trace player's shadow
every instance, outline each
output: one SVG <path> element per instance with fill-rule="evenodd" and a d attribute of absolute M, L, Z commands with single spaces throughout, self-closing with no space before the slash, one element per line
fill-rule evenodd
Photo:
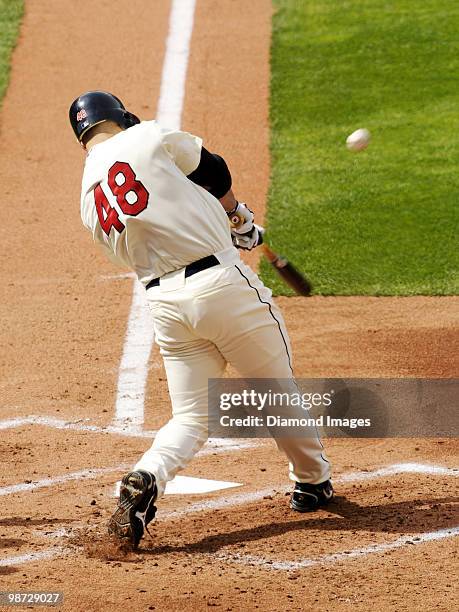
<path fill-rule="evenodd" d="M 148 554 L 165 554 L 173 552 L 200 553 L 213 553 L 224 547 L 283 535 L 290 532 L 325 531 L 337 531 L 403 534 L 422 533 L 457 526 L 457 511 L 454 505 L 459 501 L 459 497 L 432 498 L 368 506 L 363 506 L 339 495 L 328 507 L 328 512 L 335 516 L 316 517 L 308 514 L 303 519 L 275 522 L 204 537 L 199 541 L 186 544 L 159 546 L 141 550 Z M 256 511 L 256 518 L 260 517 L 260 510 Z"/>

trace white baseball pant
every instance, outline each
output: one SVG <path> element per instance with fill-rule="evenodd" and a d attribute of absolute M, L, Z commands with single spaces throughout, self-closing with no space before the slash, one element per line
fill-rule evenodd
<path fill-rule="evenodd" d="M 272 298 L 271 292 L 251 269 L 242 262 L 236 249 L 232 248 L 215 254 L 221 264 L 185 278 L 184 269 L 170 273 L 161 278 L 159 287 L 152 287 L 147 292 L 147 299 L 153 318 L 155 337 L 164 361 L 172 407 L 172 418 L 158 432 L 150 449 L 146 451 L 134 468 L 152 472 L 156 477 L 159 495 L 163 493 L 167 482 L 185 467 L 206 441 L 208 434 L 208 378 L 222 378 L 227 362 L 235 367 L 242 378 L 292 378 L 290 343 L 282 315 Z M 307 436 L 275 439 L 277 446 L 288 458 L 290 480 L 318 484 L 330 478 L 330 466 L 316 432 Z"/>

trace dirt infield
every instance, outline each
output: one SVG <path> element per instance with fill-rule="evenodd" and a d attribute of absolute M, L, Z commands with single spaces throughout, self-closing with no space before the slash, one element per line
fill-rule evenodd
<path fill-rule="evenodd" d="M 132 280 L 100 257 L 80 224 L 78 203 L 82 156 L 67 124 L 67 104 L 85 88 L 105 88 L 119 94 L 141 117 L 152 118 L 156 109 L 169 16 L 169 2 L 28 1 L 19 43 L 14 55 L 12 77 L 1 115 L 0 174 L 7 205 L 3 207 L 2 316 L 0 487 L 0 569 L 1 591 L 64 591 L 62 610 L 204 610 L 212 606 L 225 610 L 450 610 L 458 595 L 453 563 L 457 550 L 457 440 L 328 440 L 327 451 L 334 467 L 337 498 L 328 510 L 305 516 L 292 513 L 287 506 L 288 483 L 284 461 L 268 440 L 244 447 L 209 445 L 185 471 L 185 476 L 239 483 L 236 487 L 207 494 L 167 495 L 161 501 L 152 540 L 147 537 L 137 555 L 111 555 L 99 543 L 114 503 L 113 484 L 150 444 L 148 430 L 156 430 L 167 418 L 170 409 L 163 369 L 155 349 L 151 355 L 144 430 L 130 433 L 111 428 L 118 374 L 132 292 Z M 220 1 L 197 0 L 182 126 L 203 136 L 211 148 L 224 153 L 234 170 L 236 191 L 262 215 L 269 178 L 268 129 L 269 44 L 271 5 L 267 0 L 248 3 L 237 0 Z M 296 373 L 300 376 L 457 377 L 458 298 L 316 298 L 279 298 L 293 343 Z"/>

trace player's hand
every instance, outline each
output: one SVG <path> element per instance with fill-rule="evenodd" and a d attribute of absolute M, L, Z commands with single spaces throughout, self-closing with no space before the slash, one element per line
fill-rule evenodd
<path fill-rule="evenodd" d="M 262 227 L 252 223 L 252 229 L 245 234 L 236 233 L 232 231 L 232 239 L 234 246 L 241 249 L 250 251 L 253 248 L 263 243 L 263 236 L 264 230 Z"/>

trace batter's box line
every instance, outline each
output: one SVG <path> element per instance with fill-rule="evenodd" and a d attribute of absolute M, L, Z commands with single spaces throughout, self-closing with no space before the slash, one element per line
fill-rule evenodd
<path fill-rule="evenodd" d="M 70 553 L 73 551 L 68 547 L 63 547 L 59 546 L 41 551 L 11 556 L 0 560 L 0 567 L 10 567 L 38 561 L 45 561 L 63 557 L 66 553 Z"/>
<path fill-rule="evenodd" d="M 113 426 L 106 426 L 102 427 L 85 423 L 88 419 L 82 419 L 71 421 L 50 416 L 34 415 L 30 415 L 25 417 L 15 417 L 0 421 L 0 430 L 22 427 L 26 425 L 35 425 L 58 429 L 81 431 L 98 434 L 113 434 L 127 437 L 146 438 L 153 438 L 157 432 L 156 430 L 142 430 L 135 428 L 124 428 Z"/>
<path fill-rule="evenodd" d="M 365 472 L 366 471 L 352 472 L 340 476 L 334 481 L 343 483 L 350 482 L 357 480 L 362 481 L 399 474 L 423 474 L 437 476 L 442 476 L 459 477 L 459 469 L 436 465 L 411 462 L 403 463 L 395 464 L 371 471 Z"/>
<path fill-rule="evenodd" d="M 88 419 L 80 419 L 75 421 L 71 421 L 50 416 L 34 415 L 30 415 L 26 417 L 15 417 L 0 421 L 0 430 L 19 428 L 28 425 L 32 425 L 41 426 L 63 430 L 70 430 L 79 431 L 97 434 L 105 434 L 136 438 L 145 438 L 153 440 L 158 430 L 143 430 L 136 427 L 128 427 L 124 428 L 111 425 L 102 427 L 85 423 Z M 239 450 L 252 448 L 266 444 L 266 440 L 233 439 L 209 438 L 206 447 L 199 452 L 199 456 L 215 453 L 233 452 Z"/>
<path fill-rule="evenodd" d="M 265 557 L 253 555 L 236 553 L 235 554 L 223 553 L 218 553 L 213 556 L 223 561 L 231 563 L 243 564 L 248 566 L 257 567 L 269 570 L 290 571 L 305 569 L 316 566 L 332 565 L 354 560 L 374 554 L 383 553 L 402 548 L 406 546 L 416 546 L 427 542 L 431 542 L 449 538 L 453 538 L 459 536 L 459 526 L 458 526 L 425 533 L 403 536 L 391 542 L 372 545 L 365 547 L 348 550 L 342 552 L 327 554 L 314 558 L 307 558 L 297 561 L 289 561 L 271 560 Z"/>

